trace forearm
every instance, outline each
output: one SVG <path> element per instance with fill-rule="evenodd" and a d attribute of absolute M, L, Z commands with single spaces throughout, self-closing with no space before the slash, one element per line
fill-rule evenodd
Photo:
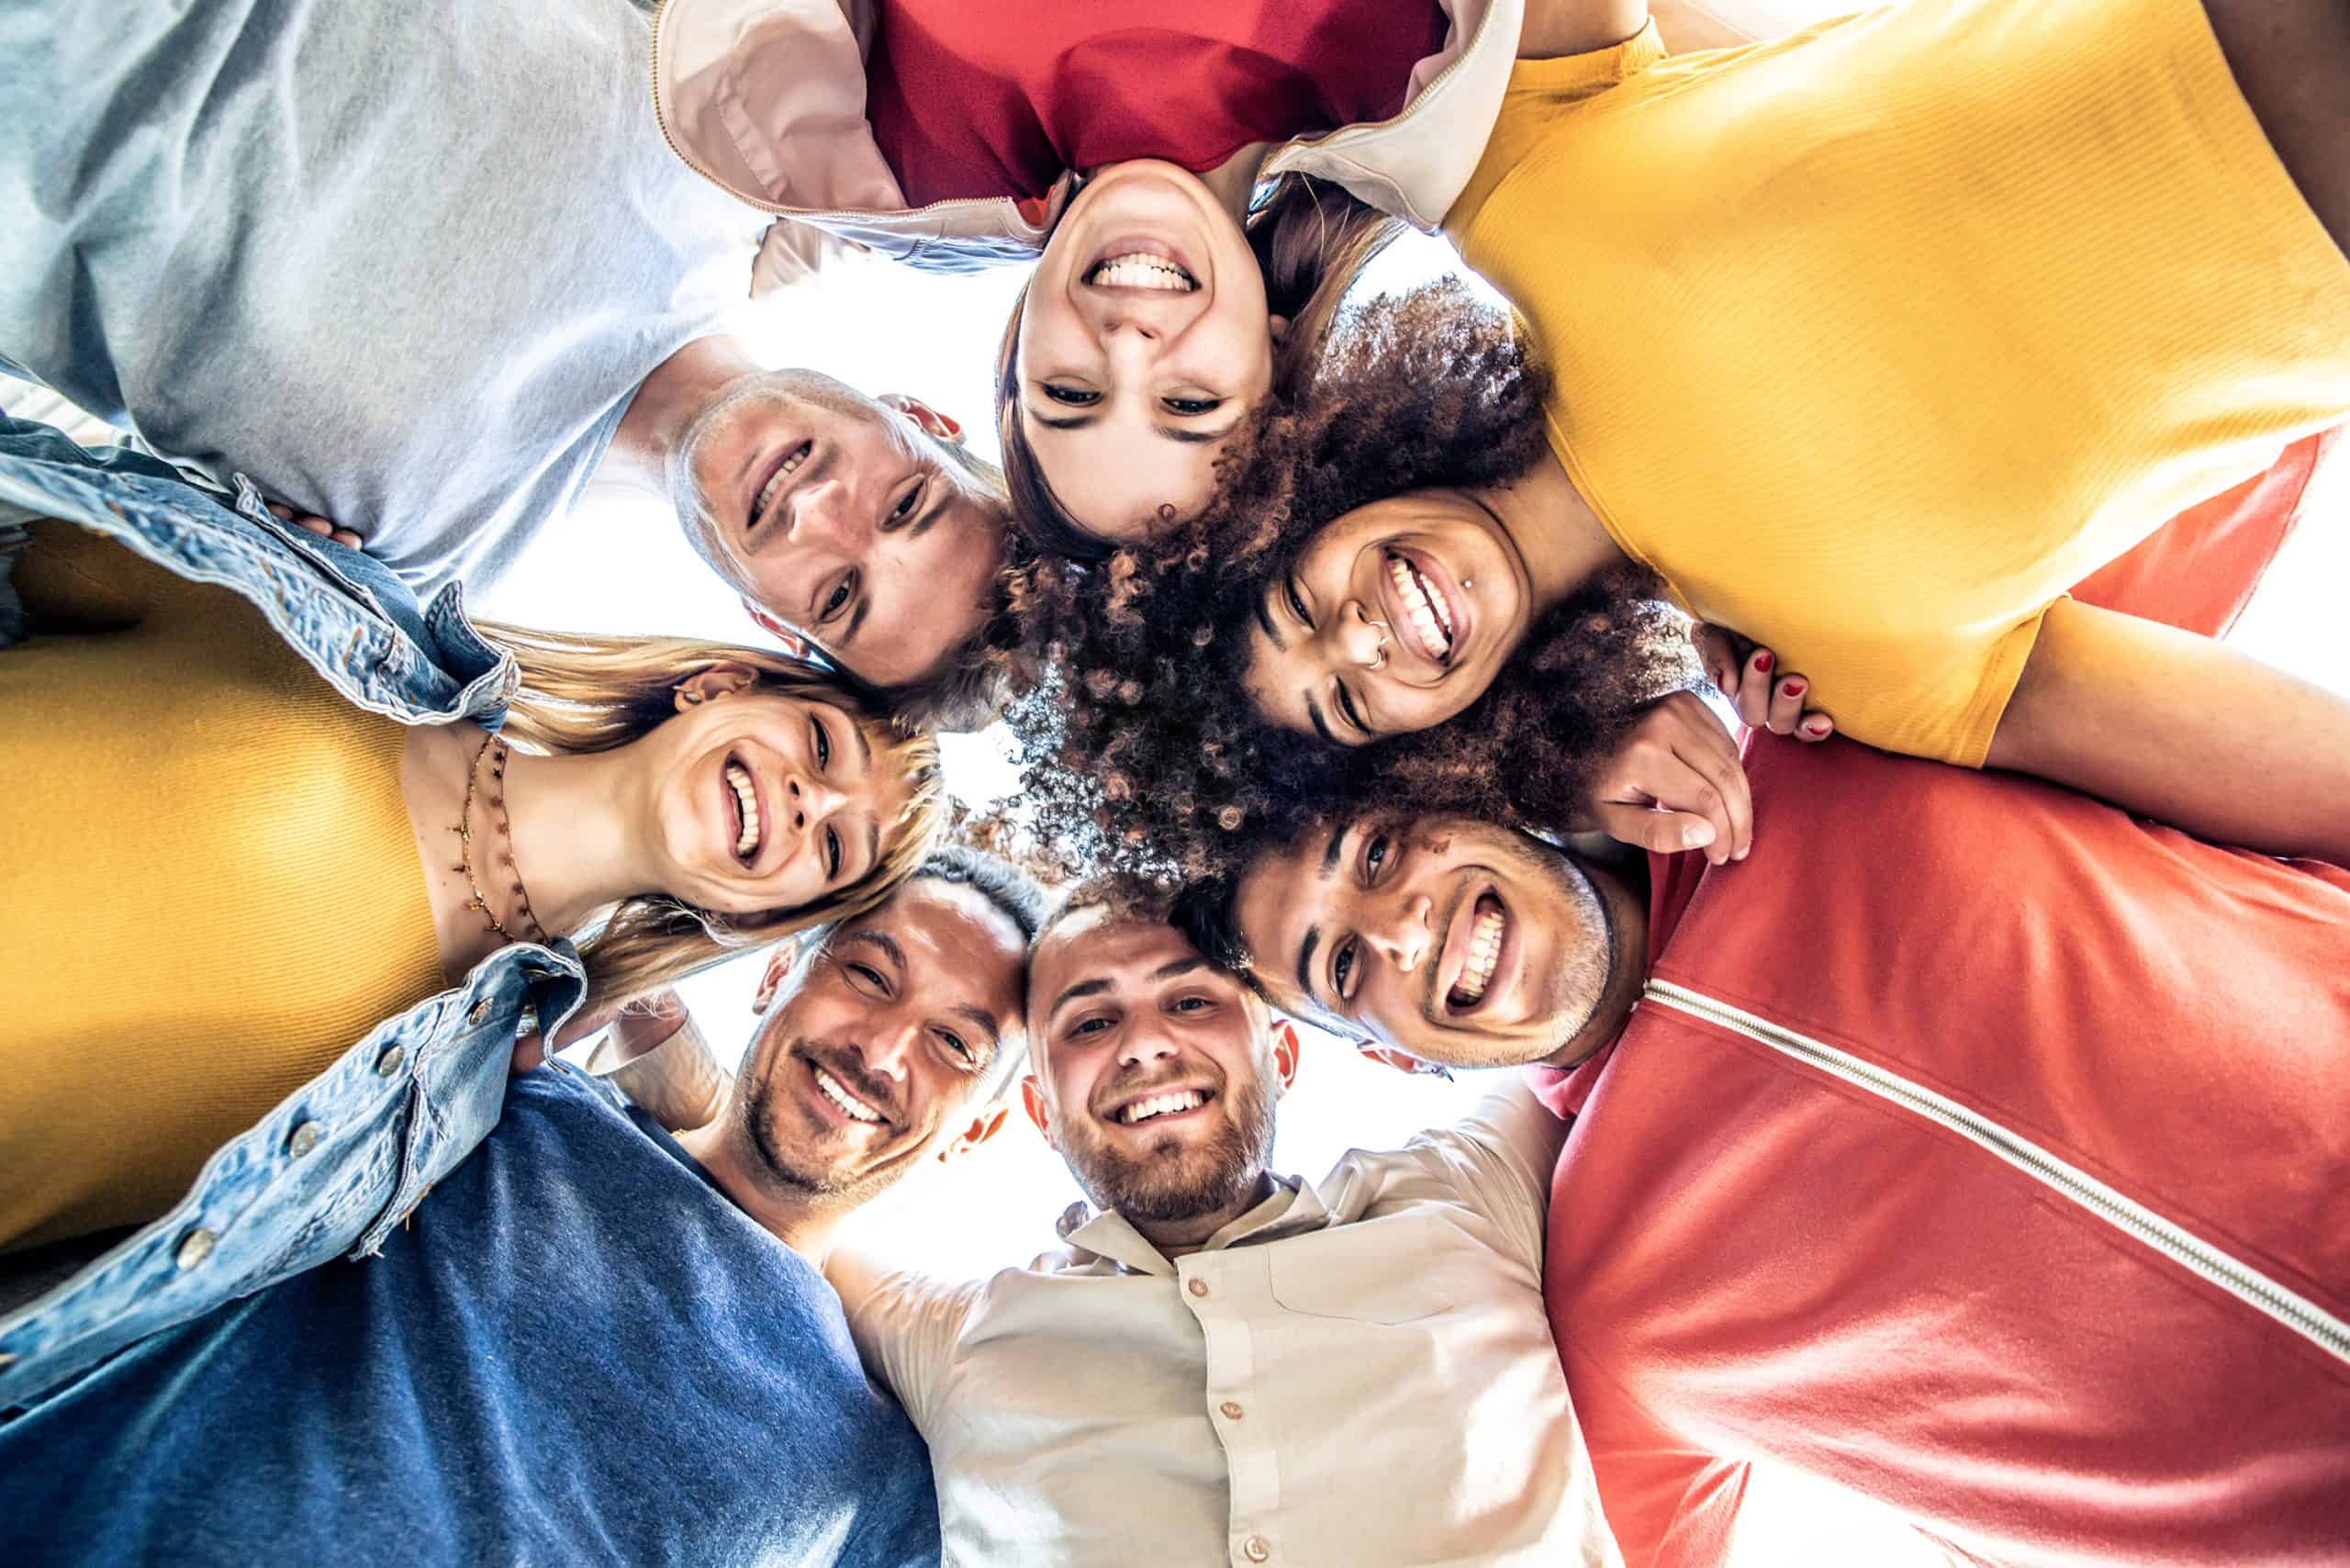
<path fill-rule="evenodd" d="M 648 1012 L 623 1011 L 588 1060 L 588 1071 L 605 1078 L 669 1131 L 682 1131 L 705 1126 L 720 1114 L 733 1083 L 690 1016 L 672 995 L 659 1011 Z"/>
<path fill-rule="evenodd" d="M 2281 856 L 2313 857 L 2350 867 L 2350 700 L 2191 633 L 2065 599 L 2053 606 L 1988 751 L 1986 764 L 2058 781 L 2213 841 Z"/>

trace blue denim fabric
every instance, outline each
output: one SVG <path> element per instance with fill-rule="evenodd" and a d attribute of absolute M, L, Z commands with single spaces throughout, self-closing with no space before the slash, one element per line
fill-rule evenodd
<path fill-rule="evenodd" d="M 516 1035 L 540 1020 L 557 1026 L 584 994 L 584 973 L 569 943 L 510 945 L 482 961 L 462 984 L 376 1027 L 329 1069 L 211 1158 L 181 1204 L 55 1289 L 0 1321 L 0 1410 L 29 1401 L 126 1345 L 339 1254 L 369 1255 L 430 1187 L 448 1173 L 497 1123 Z M 277 521 L 241 481 L 235 510 L 185 482 L 167 465 L 134 451 L 87 452 L 49 427 L 0 416 L 0 535 L 23 518 L 54 517 L 84 524 L 187 578 L 224 585 L 255 603 L 286 641 L 353 703 L 408 723 L 501 722 L 514 677 L 511 658 L 486 643 L 465 621 L 454 584 L 423 608 L 386 568 L 352 551 Z M 15 599 L 0 577 L 0 622 Z"/>
<path fill-rule="evenodd" d="M 866 1379 L 838 1298 L 812 1266 L 738 1209 L 677 1143 L 599 1082 L 553 1066 L 515 1079 L 498 1127 L 369 1262 L 331 1261 L 136 1345 L 0 1428 L 0 1562 L 239 1568 L 293 1553 L 382 1568 L 471 1564 L 753 1564 L 935 1568 L 940 1555 L 935 1495 L 925 1447 L 900 1407 Z"/>

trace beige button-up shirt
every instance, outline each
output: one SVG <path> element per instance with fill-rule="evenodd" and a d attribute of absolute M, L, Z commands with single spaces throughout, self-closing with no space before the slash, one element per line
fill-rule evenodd
<path fill-rule="evenodd" d="M 1543 1308 L 1540 1282 L 1545 1197 L 1564 1127 L 1516 1081 L 1457 1126 L 1425 1133 L 1396 1152 L 1350 1151 L 1319 1184 L 1292 1179 L 1192 1254 L 1169 1260 L 1122 1217 L 1074 1204 L 1059 1225 L 1067 1248 L 982 1282 L 945 1284 L 905 1273 L 885 1279 L 850 1319 L 867 1363 L 897 1394 L 932 1449 L 947 1564 L 1231 1564 L 1375 1565 L 1617 1564 Z"/>

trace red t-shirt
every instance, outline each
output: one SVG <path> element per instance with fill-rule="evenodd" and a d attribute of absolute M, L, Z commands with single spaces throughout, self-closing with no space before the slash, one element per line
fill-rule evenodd
<path fill-rule="evenodd" d="M 1216 0 L 1186 6 L 1109 0 L 882 0 L 867 63 L 867 113 L 878 145 L 912 206 L 956 197 L 1041 197 L 1061 174 L 1149 156 L 1203 173 L 1242 148 L 1386 118 L 1400 111 L 1413 65 L 1443 47 L 1449 23 L 1434 0 Z"/>

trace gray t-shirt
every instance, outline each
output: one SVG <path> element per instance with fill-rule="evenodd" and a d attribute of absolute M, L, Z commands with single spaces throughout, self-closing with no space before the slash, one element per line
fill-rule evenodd
<path fill-rule="evenodd" d="M 242 470 L 271 494 L 361 532 L 370 550 L 420 586 L 494 578 L 572 499 L 596 466 L 641 380 L 742 296 L 762 218 L 687 169 L 666 145 L 651 107 L 647 19 L 631 0 L 0 0 L 0 356 L 169 454 L 220 474 Z"/>

